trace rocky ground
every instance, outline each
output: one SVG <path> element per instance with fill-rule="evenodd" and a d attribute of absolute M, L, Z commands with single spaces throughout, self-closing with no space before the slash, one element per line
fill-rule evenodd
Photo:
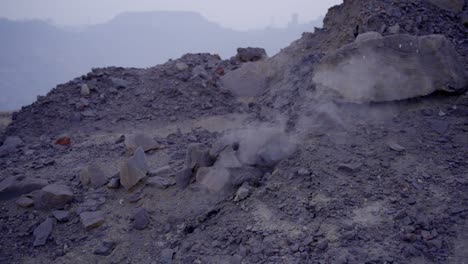
<path fill-rule="evenodd" d="M 420 1 L 373 1 L 351 0 L 330 10 L 323 28 L 312 34 L 308 33 L 274 57 L 266 58 L 260 49 L 242 49 L 237 56 L 227 61 L 211 54 L 188 54 L 177 60 L 148 69 L 103 68 L 58 86 L 45 97 L 13 114 L 11 123 L 1 137 L 0 158 L 0 263 L 410 263 L 468 263 L 468 102 L 466 70 L 468 50 L 466 40 L 466 5 L 459 10 L 456 1 L 436 1 L 438 5 Z M 434 74 L 426 78 L 427 82 L 396 101 L 379 93 L 358 98 L 364 102 L 349 103 L 344 92 L 339 99 L 319 96 L 314 73 L 333 57 L 335 50 L 354 41 L 355 35 L 375 30 L 384 36 L 364 41 L 366 47 L 402 33 L 418 36 L 441 32 L 458 53 L 451 76 L 449 89 L 433 89 L 428 83 L 440 81 Z M 362 51 L 360 42 L 343 48 Z M 374 85 L 375 89 L 394 89 L 387 85 Z"/>

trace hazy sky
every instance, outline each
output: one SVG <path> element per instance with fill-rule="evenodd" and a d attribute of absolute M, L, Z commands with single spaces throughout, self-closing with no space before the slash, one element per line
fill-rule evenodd
<path fill-rule="evenodd" d="M 208 19 L 224 26 L 241 30 L 264 27 L 273 24 L 277 26 L 285 25 L 290 19 L 293 13 L 298 13 L 301 21 L 309 21 L 325 14 L 328 8 L 342 2 L 341 0 L 0 0 L 0 17 L 6 17 L 12 19 L 29 19 L 33 18 L 50 19 L 55 23 L 61 25 L 76 25 L 101 23 L 109 20 L 119 13 L 130 11 L 180 10 L 185 11 L 195 11 L 200 13 Z"/>

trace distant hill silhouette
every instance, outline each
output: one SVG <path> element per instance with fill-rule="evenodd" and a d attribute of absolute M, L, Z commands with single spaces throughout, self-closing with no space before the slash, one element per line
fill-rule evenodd
<path fill-rule="evenodd" d="M 124 13 L 106 23 L 75 30 L 60 28 L 43 21 L 12 21 L 0 18 L 0 35 L 2 39 L 0 50 L 0 110 L 12 110 L 34 101 L 37 95 L 46 93 L 57 84 L 64 82 L 87 72 L 93 67 L 114 66 L 139 67 L 150 67 L 187 53 L 207 52 L 216 53 L 225 58 L 235 55 L 237 47 L 256 46 L 265 48 L 271 56 L 299 37 L 302 32 L 313 31 L 315 26 L 321 26 L 321 20 L 299 25 L 296 18 L 285 28 L 271 28 L 249 31 L 237 31 L 225 28 L 207 20 L 197 13 L 189 12 L 142 12 L 138 13 Z"/>

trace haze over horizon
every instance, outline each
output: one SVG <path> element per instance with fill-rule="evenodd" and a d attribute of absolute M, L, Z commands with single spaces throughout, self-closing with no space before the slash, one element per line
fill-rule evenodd
<path fill-rule="evenodd" d="M 271 2 L 267 0 L 258 0 L 254 1 L 242 0 L 233 2 L 225 0 L 216 1 L 206 0 L 193 1 L 185 0 L 102 0 L 98 1 L 86 0 L 79 1 L 49 0 L 36 1 L 32 0 L 1 0 L 0 5 L 0 17 L 16 20 L 25 20 L 36 19 L 47 20 L 59 26 L 74 26 L 104 23 L 111 20 L 119 14 L 127 12 L 158 11 L 190 11 L 199 13 L 207 19 L 224 27 L 239 30 L 247 30 L 263 28 L 270 26 L 283 27 L 289 23 L 292 15 L 297 13 L 300 22 L 306 22 L 325 15 L 328 8 L 342 2 L 341 0 L 324 0 L 319 2 L 303 0 L 281 1 Z"/>

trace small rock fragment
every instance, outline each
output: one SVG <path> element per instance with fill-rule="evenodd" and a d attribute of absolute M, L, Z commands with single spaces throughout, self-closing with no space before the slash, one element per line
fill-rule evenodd
<path fill-rule="evenodd" d="M 240 168 L 244 165 L 240 162 L 236 155 L 236 152 L 231 147 L 227 147 L 220 153 L 215 164 L 215 166 L 226 168 Z"/>
<path fill-rule="evenodd" d="M 208 189 L 215 192 L 219 192 L 229 186 L 230 182 L 230 178 L 231 176 L 229 170 L 219 167 L 212 167 L 208 168 L 204 167 L 199 169 L 196 175 L 196 179 L 198 183 L 199 183 Z"/>
<path fill-rule="evenodd" d="M 71 141 L 70 137 L 64 136 L 63 137 L 59 137 L 55 142 L 56 145 L 65 146 L 69 146 L 71 145 Z"/>
<path fill-rule="evenodd" d="M 70 212 L 63 210 L 57 210 L 52 212 L 53 215 L 58 222 L 65 222 L 69 221 L 70 213 Z"/>
<path fill-rule="evenodd" d="M 173 260 L 173 258 L 175 251 L 171 249 L 167 248 L 161 251 L 160 259 L 160 263 L 163 264 L 171 264 Z"/>
<path fill-rule="evenodd" d="M 177 64 L 175 65 L 177 70 L 182 71 L 184 71 L 188 69 L 190 67 L 185 63 L 181 62 L 177 62 L 179 63 L 175 63 Z"/>
<path fill-rule="evenodd" d="M 32 207 L 34 205 L 34 201 L 31 198 L 23 196 L 24 197 L 20 197 L 16 202 L 16 203 L 19 207 L 26 208 Z"/>
<path fill-rule="evenodd" d="M 363 164 L 355 162 L 357 163 L 343 163 L 339 164 L 338 169 L 344 171 L 352 173 L 355 172 L 359 171 Z"/>
<path fill-rule="evenodd" d="M 176 184 L 180 189 L 184 189 L 188 187 L 192 180 L 193 172 L 192 174 L 192 169 L 186 168 L 185 168 L 176 173 Z"/>
<path fill-rule="evenodd" d="M 401 152 L 405 150 L 406 148 L 395 142 L 391 141 L 392 142 L 388 142 L 388 147 L 392 150 L 399 152 Z"/>
<path fill-rule="evenodd" d="M 133 227 L 138 230 L 144 230 L 149 224 L 149 218 L 148 213 L 146 209 L 142 208 L 141 210 L 140 208 L 137 212 L 133 217 Z"/>
<path fill-rule="evenodd" d="M 86 186 L 90 185 L 94 188 L 98 188 L 106 184 L 108 180 L 107 179 L 104 173 L 98 165 L 94 164 L 92 164 L 81 171 L 80 176 L 80 180 L 82 184 Z"/>
<path fill-rule="evenodd" d="M 176 183 L 175 179 L 171 178 L 156 176 L 157 177 L 152 177 L 147 180 L 147 185 L 156 187 L 160 189 L 166 189 L 171 186 L 175 185 Z"/>
<path fill-rule="evenodd" d="M 250 187 L 249 185 L 245 183 L 240 187 L 239 188 L 236 193 L 234 200 L 236 202 L 241 201 L 247 198 L 250 194 Z"/>
<path fill-rule="evenodd" d="M 168 166 L 164 166 L 155 170 L 149 171 L 148 174 L 149 177 L 161 176 L 165 176 L 170 173 L 171 169 L 171 167 L 167 165 Z"/>
<path fill-rule="evenodd" d="M 34 247 L 46 245 L 47 240 L 51 233 L 53 229 L 55 221 L 51 218 L 47 218 L 47 219 L 34 229 L 33 234 L 35 238 L 33 245 Z"/>
<path fill-rule="evenodd" d="M 107 185 L 108 188 L 111 189 L 118 189 L 120 186 L 120 180 L 117 178 L 112 178 Z"/>
<path fill-rule="evenodd" d="M 188 147 L 188 148 L 186 156 L 186 160 L 185 164 L 186 168 L 193 169 L 197 169 L 203 167 L 208 167 L 212 165 L 213 165 L 213 161 L 210 156 L 209 152 L 203 145 L 199 144 L 193 144 Z"/>
<path fill-rule="evenodd" d="M 115 242 L 109 241 L 103 241 L 94 251 L 93 253 L 96 255 L 105 256 L 109 256 L 115 248 L 117 244 Z"/>
<path fill-rule="evenodd" d="M 101 211 L 98 211 L 94 212 L 84 212 L 80 214 L 80 219 L 84 227 L 87 231 L 91 230 L 100 226 L 103 224 L 105 220 L 102 212 Z"/>

